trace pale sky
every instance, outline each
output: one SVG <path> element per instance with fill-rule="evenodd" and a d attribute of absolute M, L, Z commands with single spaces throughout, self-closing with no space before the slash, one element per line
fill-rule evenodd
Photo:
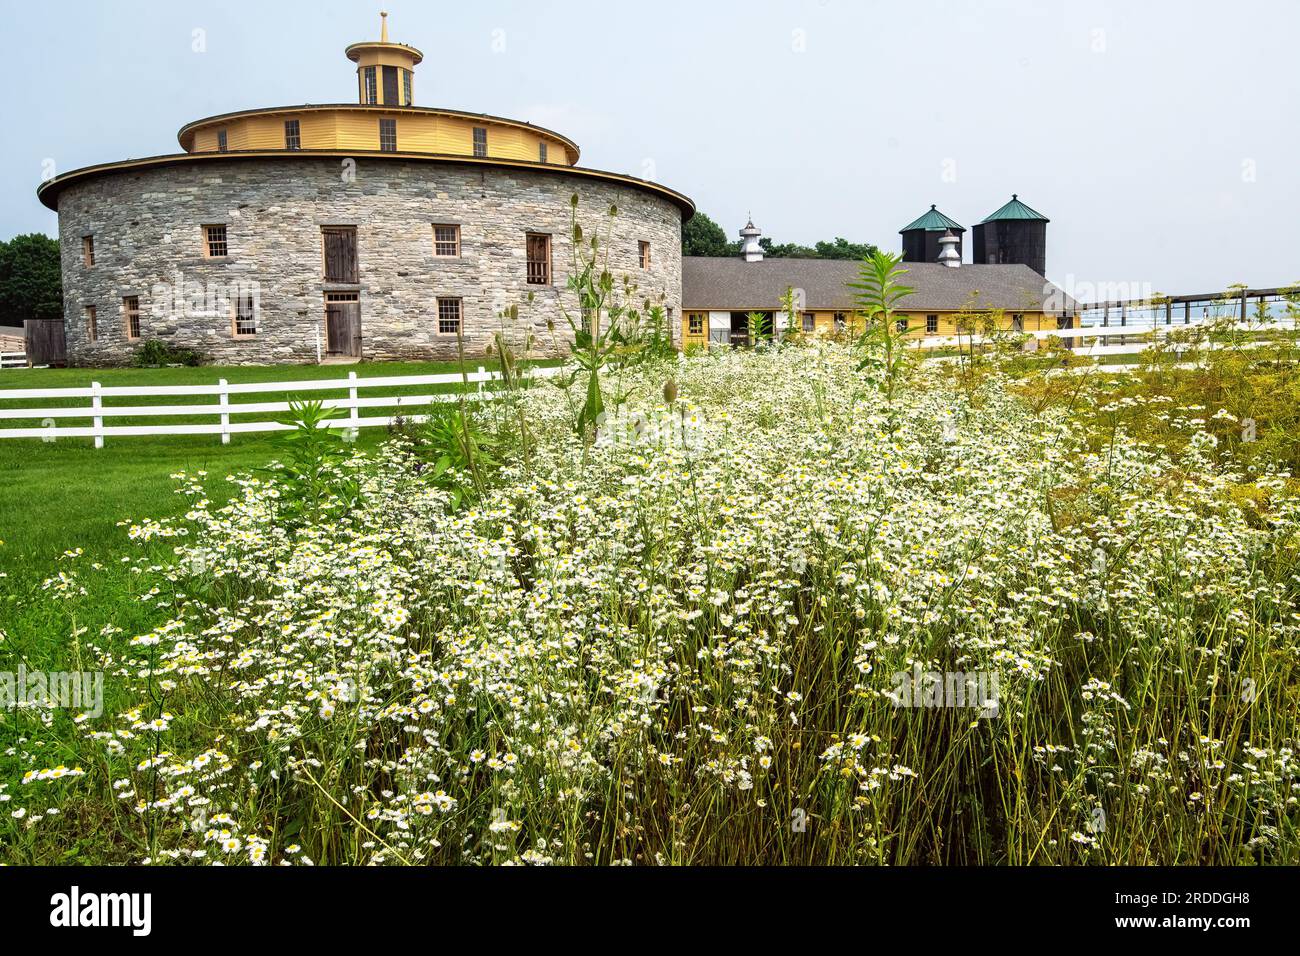
<path fill-rule="evenodd" d="M 7 140 L 0 162 L 0 239 L 31 230 L 56 234 L 55 216 L 38 203 L 34 190 L 47 171 L 179 151 L 175 132 L 189 120 L 238 109 L 356 100 L 355 68 L 342 54 L 347 43 L 378 38 L 380 6 L 389 9 L 390 39 L 419 47 L 426 56 L 416 73 L 415 104 L 497 114 L 550 127 L 580 143 L 582 165 L 655 179 L 689 195 L 733 237 L 748 215 L 773 240 L 809 243 L 838 236 L 899 249 L 898 229 L 934 204 L 969 229 L 1015 194 L 1048 217 L 1048 276 L 1077 294 L 1091 284 L 1130 283 L 1168 294 L 1212 292 L 1238 281 L 1258 288 L 1300 281 L 1300 72 L 1296 65 L 1300 4 L 1292 0 L 1209 2 L 1092 2 L 909 0 L 890 4 L 849 0 L 643 0 L 639 2 L 332 0 L 117 3 L 0 1 L 9 68 L 2 118 Z"/>

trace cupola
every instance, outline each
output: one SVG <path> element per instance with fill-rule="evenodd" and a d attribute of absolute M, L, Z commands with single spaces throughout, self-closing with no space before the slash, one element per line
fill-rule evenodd
<path fill-rule="evenodd" d="M 948 229 L 938 241 L 940 251 L 936 261 L 948 267 L 957 268 L 961 267 L 961 254 L 959 250 L 960 238 Z"/>
<path fill-rule="evenodd" d="M 759 241 L 762 232 L 755 226 L 750 218 L 739 234 L 742 240 L 741 254 L 745 261 L 750 262 L 761 261 L 765 255 Z"/>
<path fill-rule="evenodd" d="M 388 41 L 387 12 L 381 12 L 381 32 L 379 42 L 365 41 L 348 46 L 345 52 L 348 58 L 357 64 L 359 102 L 364 105 L 378 105 L 392 107 L 413 105 L 413 68 L 422 61 L 422 53 L 413 47 Z"/>

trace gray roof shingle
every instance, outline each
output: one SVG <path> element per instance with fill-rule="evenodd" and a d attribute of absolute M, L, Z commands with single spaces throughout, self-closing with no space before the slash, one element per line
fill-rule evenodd
<path fill-rule="evenodd" d="M 682 257 L 683 310 L 747 311 L 780 309 L 780 298 L 789 288 L 802 289 L 807 310 L 850 311 L 855 307 L 853 292 L 846 284 L 859 281 L 859 261 L 851 260 L 771 258 L 749 263 L 738 257 Z M 899 281 L 915 291 L 898 302 L 899 311 L 955 311 L 967 306 L 975 310 L 1044 311 L 1051 296 L 1053 308 L 1062 303 L 1073 312 L 1079 305 L 1041 275 L 1024 265 L 986 265 L 964 264 L 956 269 L 937 263 L 902 263 L 907 271 Z"/>

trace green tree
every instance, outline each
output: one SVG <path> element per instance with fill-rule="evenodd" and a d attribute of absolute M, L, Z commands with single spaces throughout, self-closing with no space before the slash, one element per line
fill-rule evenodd
<path fill-rule="evenodd" d="M 767 258 L 804 258 L 854 260 L 868 259 L 878 251 L 874 244 L 851 242 L 839 236 L 832 241 L 818 241 L 812 247 L 794 243 L 778 243 L 765 236 L 758 241 Z M 727 257 L 739 255 L 740 241 L 729 242 L 723 229 L 705 213 L 698 212 L 684 226 L 682 232 L 682 253 L 686 256 L 704 256 Z"/>
<path fill-rule="evenodd" d="M 682 228 L 682 254 L 688 256 L 715 256 L 724 257 L 732 255 L 737 251 L 735 246 L 727 240 L 726 234 L 718 224 L 703 212 L 697 212 Z"/>
<path fill-rule="evenodd" d="M 811 247 L 795 243 L 776 243 L 767 238 L 760 239 L 760 245 L 764 250 L 766 256 L 772 258 L 803 258 L 857 260 L 869 258 L 877 252 L 877 247 L 869 243 L 854 243 L 837 236 L 832 242 L 818 241 Z"/>
<path fill-rule="evenodd" d="M 36 233 L 17 236 L 8 242 L 0 242 L 0 324 L 20 326 L 25 319 L 56 319 L 62 317 L 62 298 L 59 242 L 44 235 Z"/>

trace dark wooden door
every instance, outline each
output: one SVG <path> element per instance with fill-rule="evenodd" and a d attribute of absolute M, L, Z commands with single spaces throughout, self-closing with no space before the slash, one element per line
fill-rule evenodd
<path fill-rule="evenodd" d="M 731 329 L 730 344 L 737 347 L 747 347 L 750 343 L 749 317 L 747 313 L 733 312 L 731 316 Z"/>
<path fill-rule="evenodd" d="M 383 95 L 383 104 L 390 106 L 399 104 L 398 83 L 398 69 L 393 66 L 383 66 L 382 71 Z"/>
<path fill-rule="evenodd" d="M 327 302 L 327 350 L 330 355 L 361 357 L 361 332 L 359 302 Z"/>
<path fill-rule="evenodd" d="M 24 321 L 25 350 L 28 362 L 34 366 L 50 366 L 61 367 L 66 365 L 66 346 L 64 322 L 60 319 L 29 319 Z"/>
<path fill-rule="evenodd" d="M 325 280 L 329 282 L 358 283 L 357 248 L 356 231 L 354 227 L 327 227 L 322 230 L 324 249 Z"/>

